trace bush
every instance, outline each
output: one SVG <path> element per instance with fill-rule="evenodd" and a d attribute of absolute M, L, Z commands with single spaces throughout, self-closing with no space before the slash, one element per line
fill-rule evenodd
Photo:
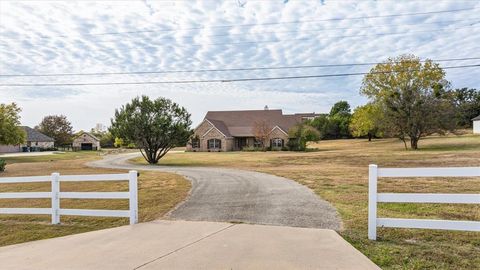
<path fill-rule="evenodd" d="M 7 164 L 5 160 L 1 159 L 0 160 L 0 172 L 6 171 L 5 170 Z"/>
<path fill-rule="evenodd" d="M 262 151 L 264 150 L 260 147 L 248 146 L 245 147 L 244 148 L 243 146 L 242 151 L 249 152 Z"/>
<path fill-rule="evenodd" d="M 287 144 L 288 149 L 291 151 L 301 151 L 305 149 L 301 149 L 301 146 L 298 139 L 292 138 L 290 139 L 289 140 Z"/>

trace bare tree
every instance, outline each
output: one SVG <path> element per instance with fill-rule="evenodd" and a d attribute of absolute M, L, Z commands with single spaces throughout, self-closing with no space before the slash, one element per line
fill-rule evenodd
<path fill-rule="evenodd" d="M 268 121 L 262 120 L 255 122 L 252 128 L 252 131 L 254 135 L 256 140 L 261 143 L 262 150 L 264 150 L 265 151 L 269 136 L 269 132 L 270 133 L 272 129 L 272 128 Z"/>

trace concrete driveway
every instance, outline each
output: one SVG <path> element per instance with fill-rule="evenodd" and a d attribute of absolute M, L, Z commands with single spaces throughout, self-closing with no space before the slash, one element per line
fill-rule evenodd
<path fill-rule="evenodd" d="M 127 269 L 286 269 L 380 269 L 332 230 L 224 223 L 204 222 L 168 221 L 164 220 L 127 226 L 10 246 L 0 248 L 0 269 L 32 269 L 67 269 L 71 270 L 82 269 L 122 270 Z"/>
<path fill-rule="evenodd" d="M 255 172 L 221 168 L 183 167 L 173 167 L 129 164 L 127 160 L 136 157 L 139 153 L 126 154 L 105 156 L 103 160 L 92 162 L 87 165 L 95 167 L 173 172 L 187 177 L 192 183 L 192 188 L 189 198 L 170 213 L 170 218 L 180 220 L 228 222 L 239 222 L 253 224 L 273 225 L 330 229 L 337 230 L 341 229 L 341 222 L 335 209 L 327 202 L 321 199 L 308 188 L 288 179 L 267 174 Z"/>
<path fill-rule="evenodd" d="M 0 153 L 0 157 L 17 157 L 34 156 L 42 156 L 60 154 L 64 154 L 64 152 L 56 151 L 47 151 L 43 152 L 25 152 L 7 153 Z"/>
<path fill-rule="evenodd" d="M 260 173 L 214 168 L 194 168 L 129 165 L 125 162 L 136 154 L 124 154 L 107 157 L 89 165 L 100 167 L 174 172 L 187 176 L 193 183 L 190 197 L 169 215 L 176 220 L 159 220 L 151 222 L 20 244 L 0 248 L 0 269 L 71 269 L 103 269 L 107 270 L 140 269 L 340 269 L 381 269 L 333 231 L 340 229 L 340 223 L 335 209 L 306 188 L 290 180 Z M 294 227 L 214 222 L 210 221 L 220 221 L 293 226 Z"/>

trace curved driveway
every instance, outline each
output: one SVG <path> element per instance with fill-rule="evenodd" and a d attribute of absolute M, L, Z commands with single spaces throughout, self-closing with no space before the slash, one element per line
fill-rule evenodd
<path fill-rule="evenodd" d="M 89 163 L 88 166 L 106 168 L 163 171 L 176 173 L 184 176 L 192 182 L 192 189 L 187 200 L 172 211 L 169 216 L 174 219 L 196 221 L 216 221 L 301 227 L 321 228 L 339 230 L 341 222 L 335 209 L 327 202 L 321 199 L 308 188 L 288 179 L 267 174 L 256 172 L 222 168 L 200 167 L 179 167 L 131 164 L 126 161 L 139 155 L 139 153 L 133 154 L 110 155 L 101 160 Z"/>

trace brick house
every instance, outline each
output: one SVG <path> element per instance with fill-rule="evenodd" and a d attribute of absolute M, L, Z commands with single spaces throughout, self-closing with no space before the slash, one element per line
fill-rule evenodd
<path fill-rule="evenodd" d="M 237 151 L 241 150 L 245 147 L 260 147 L 262 142 L 256 141 L 254 127 L 257 123 L 262 122 L 267 124 L 269 131 L 265 146 L 274 149 L 280 149 L 287 145 L 289 138 L 288 131 L 295 125 L 307 119 L 312 119 L 319 115 L 314 113 L 283 114 L 282 110 L 269 110 L 267 106 L 264 110 L 226 111 L 209 111 L 202 122 L 195 128 L 191 141 L 187 145 L 187 151 Z"/>
<path fill-rule="evenodd" d="M 6 153 L 19 152 L 26 151 L 24 152 L 36 151 L 40 151 L 48 149 L 54 149 L 54 139 L 38 131 L 27 126 L 20 126 L 24 131 L 26 135 L 26 139 L 24 144 L 18 145 L 0 145 L 0 153 Z"/>

